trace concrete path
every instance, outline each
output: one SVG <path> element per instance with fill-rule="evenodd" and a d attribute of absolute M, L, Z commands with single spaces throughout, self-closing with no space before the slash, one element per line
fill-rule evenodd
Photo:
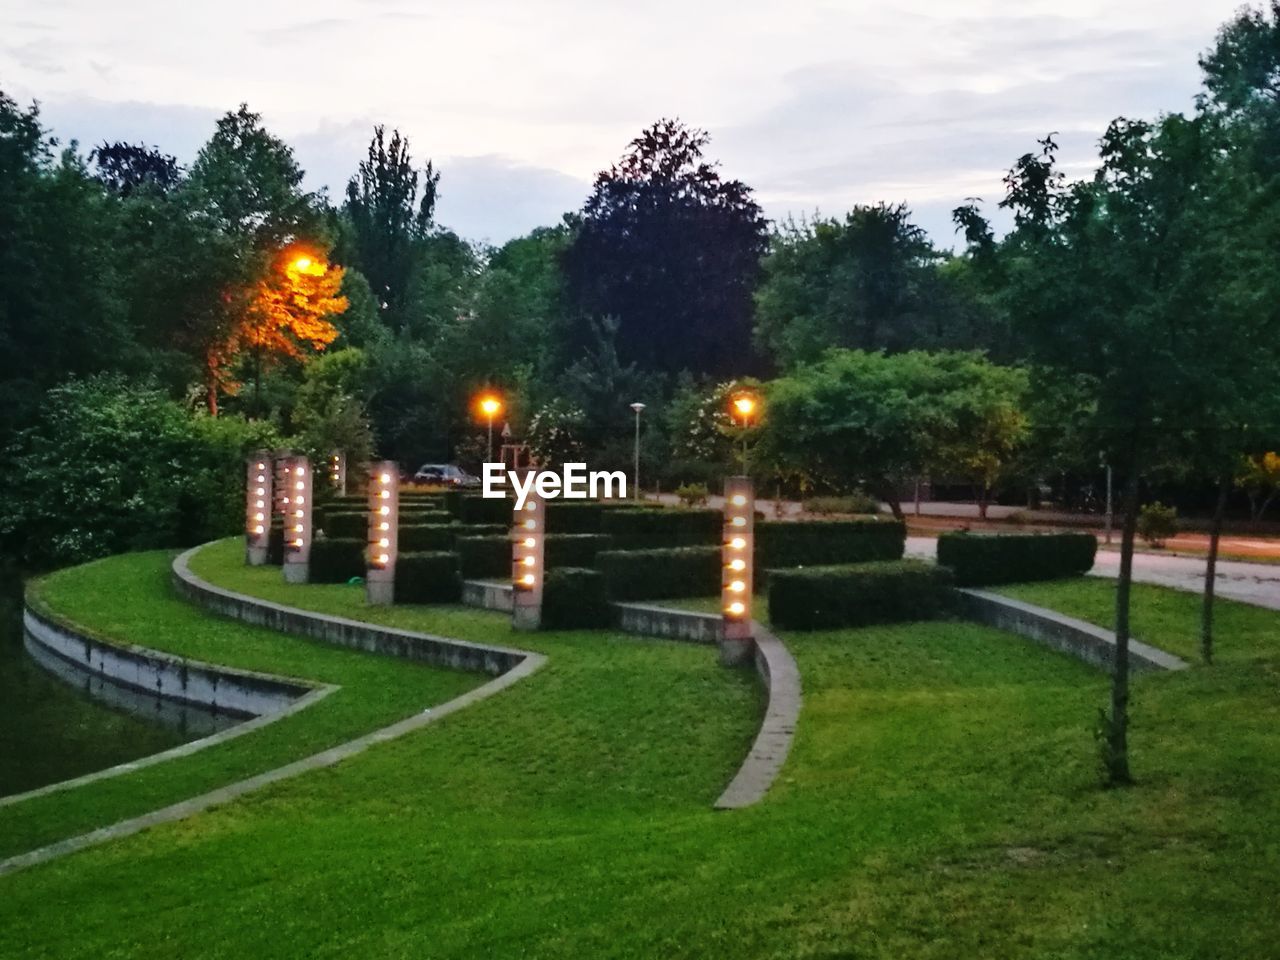
<path fill-rule="evenodd" d="M 1224 598 L 1280 610 L 1280 565 L 1262 564 L 1234 561 L 1219 561 L 1217 567 L 1217 595 Z M 1134 579 L 1138 582 L 1150 583 L 1196 593 L 1202 592 L 1206 561 L 1200 558 L 1146 553 L 1134 553 Z M 1118 572 L 1120 555 L 1118 551 L 1100 550 L 1090 575 L 1114 578 Z M 925 537 L 908 537 L 906 551 L 908 557 L 933 560 L 936 556 L 937 539 Z"/>

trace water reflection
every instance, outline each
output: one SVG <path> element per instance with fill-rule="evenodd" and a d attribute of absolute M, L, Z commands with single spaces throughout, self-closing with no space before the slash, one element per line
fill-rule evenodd
<path fill-rule="evenodd" d="M 150 755 L 237 723 L 239 719 L 161 700 L 86 675 L 33 644 L 25 645 L 21 617 L 21 582 L 12 572 L 0 572 L 0 796 L 18 793 Z"/>

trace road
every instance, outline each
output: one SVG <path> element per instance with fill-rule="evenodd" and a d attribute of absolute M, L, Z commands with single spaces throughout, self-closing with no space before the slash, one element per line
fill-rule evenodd
<path fill-rule="evenodd" d="M 1216 594 L 1221 597 L 1270 608 L 1280 610 L 1280 565 L 1232 561 L 1218 561 L 1216 576 Z M 1145 553 L 1134 553 L 1134 580 L 1199 593 L 1203 588 L 1205 561 L 1199 558 Z M 1105 577 L 1115 577 L 1119 571 L 1119 551 L 1099 551 L 1091 575 Z M 937 539 L 926 537 L 908 537 L 906 553 L 910 557 L 933 559 L 936 555 Z"/>

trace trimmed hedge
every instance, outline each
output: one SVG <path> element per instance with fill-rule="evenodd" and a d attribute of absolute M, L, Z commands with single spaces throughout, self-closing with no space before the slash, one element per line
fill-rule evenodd
<path fill-rule="evenodd" d="M 435 551 L 400 553 L 396 561 L 394 594 L 396 603 L 445 603 L 458 602 L 461 597 L 461 578 L 459 574 L 459 555 L 454 552 Z"/>
<path fill-rule="evenodd" d="M 932 618 L 949 611 L 953 604 L 952 577 L 949 570 L 919 561 L 900 560 L 849 565 L 817 567 L 800 570 L 774 570 L 769 577 L 768 608 L 771 625 L 781 629 L 808 630 L 858 626 Z"/>
<path fill-rule="evenodd" d="M 720 544 L 724 518 L 720 511 L 707 509 L 659 509 L 637 508 L 603 511 L 601 519 L 601 532 L 612 536 L 615 548 L 619 550 L 642 550 Z"/>
<path fill-rule="evenodd" d="M 366 542 L 363 536 L 358 539 L 326 537 L 314 539 L 311 545 L 308 580 L 313 583 L 345 583 L 356 577 L 364 577 L 366 573 L 366 560 L 365 556 Z"/>
<path fill-rule="evenodd" d="M 447 524 L 452 522 L 454 518 L 449 512 L 444 510 L 413 507 L 406 507 L 402 502 L 398 515 L 401 525 Z"/>
<path fill-rule="evenodd" d="M 509 528 L 512 522 L 514 501 L 506 498 L 499 499 L 463 495 L 457 501 L 457 511 L 455 515 L 463 524 L 471 525 L 482 524 L 501 524 Z"/>
<path fill-rule="evenodd" d="M 842 565 L 902 559 L 905 547 L 906 527 L 901 521 L 857 519 L 807 522 L 759 522 L 755 525 L 757 582 L 764 582 L 766 571 L 774 569 L 832 565 Z"/>
<path fill-rule="evenodd" d="M 586 629 L 612 626 L 614 620 L 613 610 L 609 602 L 605 575 L 598 570 L 573 567 L 565 567 L 547 571 L 544 583 L 540 626 L 544 629 Z"/>
<path fill-rule="evenodd" d="M 599 552 L 611 549 L 612 539 L 609 535 L 595 534 L 564 534 L 548 533 L 545 538 L 545 550 L 544 561 L 547 569 L 558 568 L 588 568 L 594 566 Z"/>
<path fill-rule="evenodd" d="M 455 542 L 455 548 L 460 558 L 460 569 L 464 579 L 479 579 L 510 578 L 512 571 L 512 550 L 511 541 L 508 535 L 475 537 L 459 535 Z"/>
<path fill-rule="evenodd" d="M 602 551 L 597 554 L 596 566 L 604 574 L 610 599 L 617 601 L 698 597 L 720 593 L 722 571 L 720 546 L 692 546 L 669 549 Z"/>
<path fill-rule="evenodd" d="M 603 503 L 596 501 L 556 501 L 547 501 L 545 506 L 546 520 L 547 534 L 598 534 L 602 532 Z"/>
<path fill-rule="evenodd" d="M 1052 579 L 1085 574 L 1093 565 L 1097 548 L 1096 537 L 1087 533 L 985 535 L 951 532 L 938 537 L 937 563 L 952 570 L 959 586 L 980 586 L 1025 581 Z"/>
<path fill-rule="evenodd" d="M 283 522 L 279 517 L 274 517 L 268 531 L 267 560 L 267 565 L 283 566 L 284 540 Z"/>
<path fill-rule="evenodd" d="M 364 541 L 368 536 L 368 513 L 363 510 L 357 511 L 328 512 L 322 526 L 326 536 L 337 539 L 345 539 L 358 538 Z"/>
<path fill-rule="evenodd" d="M 455 540 L 460 527 L 446 523 L 432 523 L 430 524 L 413 524 L 400 526 L 398 533 L 398 549 L 407 552 L 440 551 L 452 551 L 455 547 Z"/>

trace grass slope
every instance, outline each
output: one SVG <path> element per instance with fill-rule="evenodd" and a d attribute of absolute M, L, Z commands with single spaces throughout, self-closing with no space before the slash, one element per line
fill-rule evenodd
<path fill-rule="evenodd" d="M 0 880 L 0 921 L 6 956 L 401 957 L 835 957 L 1272 958 L 1280 924 L 1273 903 L 1280 870 L 1275 652 L 1280 620 L 1269 614 L 1252 663 L 1139 680 L 1134 748 L 1141 784 L 1125 792 L 1098 790 L 1089 723 L 1105 696 L 1106 678 L 1073 661 L 979 626 L 942 622 L 785 636 L 800 664 L 806 699 L 795 747 L 781 780 L 761 806 L 715 814 L 708 805 L 737 763 L 756 721 L 753 687 L 744 676 L 714 667 L 710 650 L 589 633 L 519 638 L 553 657 L 540 675 L 437 726 L 226 808 Z M 377 617 L 473 639 L 511 638 L 501 620 L 482 613 L 425 608 L 377 612 Z M 228 585 L 274 593 L 287 588 L 232 563 L 232 551 L 218 546 L 196 568 Z M 289 601 L 362 616 L 358 591 L 311 587 L 287 589 Z"/>

